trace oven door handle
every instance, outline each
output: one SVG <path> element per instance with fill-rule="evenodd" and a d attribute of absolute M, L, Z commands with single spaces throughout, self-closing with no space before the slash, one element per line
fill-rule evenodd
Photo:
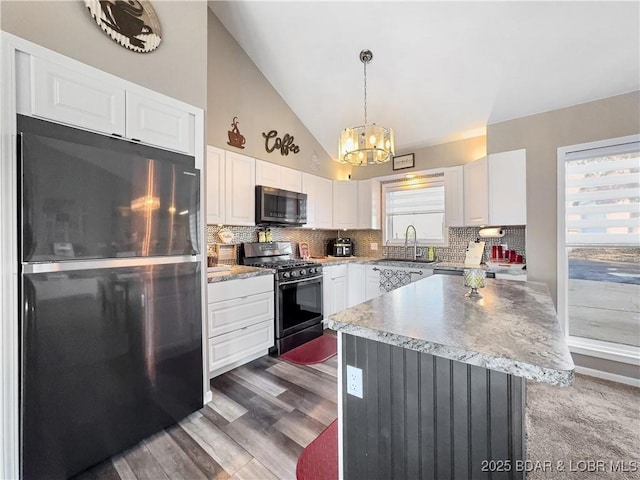
<path fill-rule="evenodd" d="M 304 282 L 309 282 L 309 281 L 318 279 L 322 280 L 323 276 L 316 276 L 314 277 L 309 277 L 291 281 L 279 282 L 279 286 L 282 286 L 296 284 Z"/>

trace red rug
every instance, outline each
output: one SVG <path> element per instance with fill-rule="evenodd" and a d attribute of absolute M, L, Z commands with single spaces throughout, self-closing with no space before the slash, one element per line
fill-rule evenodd
<path fill-rule="evenodd" d="M 323 335 L 281 355 L 280 358 L 287 361 L 297 364 L 306 365 L 320 363 L 337 354 L 337 338 L 331 335 Z"/>
<path fill-rule="evenodd" d="M 336 419 L 314 440 L 304 449 L 298 460 L 296 468 L 296 476 L 297 480 L 338 480 L 338 421 Z"/>

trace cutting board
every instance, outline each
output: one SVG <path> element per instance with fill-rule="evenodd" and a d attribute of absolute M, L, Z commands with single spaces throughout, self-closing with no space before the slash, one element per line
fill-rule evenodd
<path fill-rule="evenodd" d="M 472 266 L 479 266 L 482 260 L 484 250 L 485 242 L 483 241 L 478 242 L 470 241 L 466 251 L 465 261 L 465 265 Z"/>

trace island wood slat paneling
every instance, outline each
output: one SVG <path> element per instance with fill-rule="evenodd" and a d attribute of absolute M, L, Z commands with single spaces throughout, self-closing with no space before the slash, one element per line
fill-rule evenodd
<path fill-rule="evenodd" d="M 524 473 L 515 471 L 516 462 L 525 460 L 525 432 L 524 415 L 526 383 L 522 378 L 351 335 L 344 334 L 341 353 L 344 372 L 349 364 L 363 370 L 363 399 L 346 394 L 346 376 L 342 376 L 343 396 L 344 479 L 398 479 L 415 478 L 444 480 L 483 479 L 524 479 Z M 483 460 L 510 461 L 511 471 L 482 471 Z"/>

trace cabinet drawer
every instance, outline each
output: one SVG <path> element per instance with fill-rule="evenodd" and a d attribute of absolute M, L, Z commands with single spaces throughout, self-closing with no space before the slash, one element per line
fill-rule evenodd
<path fill-rule="evenodd" d="M 262 275 L 260 276 L 243 279 L 231 280 L 213 283 L 208 283 L 208 302 L 210 303 L 237 298 L 243 297 L 260 293 L 269 292 L 273 292 L 274 286 L 274 279 L 272 275 Z"/>
<path fill-rule="evenodd" d="M 262 294 L 243 296 L 243 297 L 211 303 L 208 304 L 208 336 L 213 337 L 219 335 L 267 320 L 273 322 L 274 316 L 274 297 L 273 292 L 260 293 Z"/>
<path fill-rule="evenodd" d="M 346 276 L 347 274 L 347 264 L 342 264 L 340 265 L 336 265 L 328 267 L 329 273 L 331 279 L 334 279 Z"/>
<path fill-rule="evenodd" d="M 256 353 L 264 350 L 266 355 L 268 349 L 273 346 L 274 330 L 274 321 L 266 321 L 261 323 L 209 339 L 209 371 L 211 372 Z"/>

